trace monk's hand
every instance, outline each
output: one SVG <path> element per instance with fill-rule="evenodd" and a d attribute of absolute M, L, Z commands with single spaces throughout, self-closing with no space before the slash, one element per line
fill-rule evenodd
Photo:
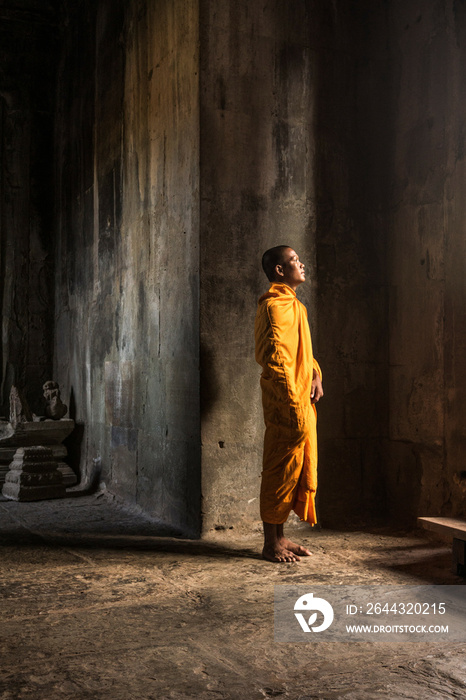
<path fill-rule="evenodd" d="M 314 368 L 313 374 L 313 378 L 311 388 L 311 404 L 317 403 L 324 394 L 320 377 L 317 371 Z"/>

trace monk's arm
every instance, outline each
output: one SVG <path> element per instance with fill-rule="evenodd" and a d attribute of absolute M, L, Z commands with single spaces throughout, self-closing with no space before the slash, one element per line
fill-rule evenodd
<path fill-rule="evenodd" d="M 256 359 L 263 369 L 263 377 L 272 381 L 274 392 L 277 400 L 290 406 L 295 406 L 299 404 L 300 400 L 294 378 L 295 349 L 290 346 L 290 327 L 293 319 L 272 306 L 264 308 L 256 324 Z M 292 338 L 296 334 L 291 333 Z"/>
<path fill-rule="evenodd" d="M 322 386 L 322 373 L 319 365 L 316 359 L 314 357 L 313 362 L 313 377 L 311 395 L 311 403 L 317 403 L 321 397 L 322 398 L 324 394 Z"/>

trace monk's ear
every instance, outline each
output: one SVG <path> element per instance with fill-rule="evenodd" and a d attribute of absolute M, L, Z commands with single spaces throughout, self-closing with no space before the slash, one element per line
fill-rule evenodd
<path fill-rule="evenodd" d="M 275 267 L 275 271 L 276 275 L 280 276 L 280 277 L 284 275 L 284 273 L 282 265 L 278 264 Z"/>

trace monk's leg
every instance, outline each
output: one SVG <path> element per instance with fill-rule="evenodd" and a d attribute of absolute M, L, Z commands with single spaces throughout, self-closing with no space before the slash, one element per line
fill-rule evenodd
<path fill-rule="evenodd" d="M 311 556 L 311 553 L 308 549 L 301 545 L 296 544 L 288 539 L 284 535 L 283 524 L 277 526 L 277 536 L 280 543 L 282 547 L 296 555 L 303 556 Z"/>
<path fill-rule="evenodd" d="M 264 534 L 264 545 L 262 553 L 262 557 L 267 560 L 278 563 L 295 562 L 300 561 L 298 554 L 291 551 L 284 545 L 283 530 L 283 525 L 274 524 L 263 522 Z M 281 528 L 282 537 L 279 536 L 279 528 Z"/>

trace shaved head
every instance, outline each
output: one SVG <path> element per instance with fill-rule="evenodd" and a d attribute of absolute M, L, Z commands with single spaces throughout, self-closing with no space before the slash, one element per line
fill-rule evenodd
<path fill-rule="evenodd" d="M 269 281 L 274 282 L 276 278 L 276 274 L 275 267 L 283 263 L 284 261 L 284 251 L 291 248 L 287 245 L 279 245 L 267 250 L 262 257 L 262 267 Z"/>

